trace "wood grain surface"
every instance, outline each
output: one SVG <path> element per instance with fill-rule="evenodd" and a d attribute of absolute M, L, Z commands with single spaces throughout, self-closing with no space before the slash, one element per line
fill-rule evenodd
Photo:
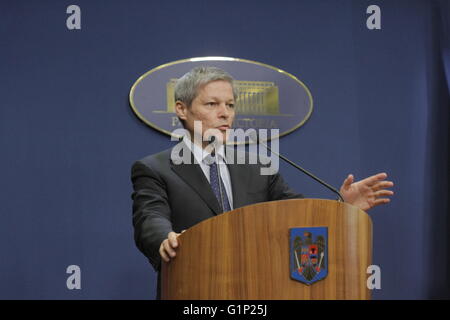
<path fill-rule="evenodd" d="M 169 299 L 316 299 L 370 299 L 370 292 L 367 288 L 367 267 L 371 265 L 372 251 L 372 223 L 370 217 L 364 212 L 355 207 L 345 203 L 330 200 L 310 199 L 300 199 L 269 202 L 261 203 L 237 209 L 204 221 L 190 228 L 179 237 L 180 243 L 176 258 L 162 267 L 162 299 Z M 309 286 L 290 278 L 289 244 L 289 229 L 297 227 L 328 227 L 328 274 L 325 278 Z"/>

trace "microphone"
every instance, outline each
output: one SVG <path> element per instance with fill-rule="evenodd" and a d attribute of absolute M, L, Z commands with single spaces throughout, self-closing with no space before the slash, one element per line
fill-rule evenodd
<path fill-rule="evenodd" d="M 261 144 L 267 149 L 292 166 L 301 171 L 305 174 L 321 184 L 339 196 L 339 201 L 345 202 L 342 196 L 339 191 L 327 183 L 317 177 L 310 172 L 303 168 L 298 165 L 292 161 L 280 154 L 274 151 L 266 144 L 260 140 L 258 135 L 254 132 L 253 131 L 250 135 L 250 139 L 254 142 L 258 144 Z"/>

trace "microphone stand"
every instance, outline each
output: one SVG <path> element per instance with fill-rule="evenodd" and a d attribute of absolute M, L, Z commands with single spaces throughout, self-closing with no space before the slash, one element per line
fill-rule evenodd
<path fill-rule="evenodd" d="M 339 191 L 327 183 L 317 177 L 311 173 L 301 167 L 282 155 L 274 151 L 262 141 L 257 141 L 259 140 L 258 138 L 256 142 L 261 144 L 271 152 L 273 153 L 292 166 L 298 169 L 308 176 L 326 187 L 333 192 L 337 194 L 339 198 L 338 200 L 342 202 L 344 202 L 344 200 L 342 196 Z"/>

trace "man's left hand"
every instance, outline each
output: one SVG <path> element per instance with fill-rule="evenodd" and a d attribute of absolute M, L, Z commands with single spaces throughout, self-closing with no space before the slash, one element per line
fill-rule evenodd
<path fill-rule="evenodd" d="M 345 202 L 349 203 L 356 206 L 365 211 L 366 211 L 378 205 L 390 202 L 390 199 L 385 197 L 395 194 L 390 190 L 386 190 L 394 185 L 392 181 L 386 181 L 387 175 L 386 173 L 380 173 L 354 183 L 354 176 L 350 174 L 344 181 L 340 189 L 340 192 Z"/>

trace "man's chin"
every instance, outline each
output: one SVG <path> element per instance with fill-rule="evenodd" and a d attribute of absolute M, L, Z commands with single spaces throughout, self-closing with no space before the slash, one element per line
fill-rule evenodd
<path fill-rule="evenodd" d="M 218 138 L 219 142 L 222 144 L 226 143 L 228 140 L 229 133 L 228 135 L 227 131 L 229 130 L 223 130 L 223 131 L 221 130 L 222 135 Z"/>

